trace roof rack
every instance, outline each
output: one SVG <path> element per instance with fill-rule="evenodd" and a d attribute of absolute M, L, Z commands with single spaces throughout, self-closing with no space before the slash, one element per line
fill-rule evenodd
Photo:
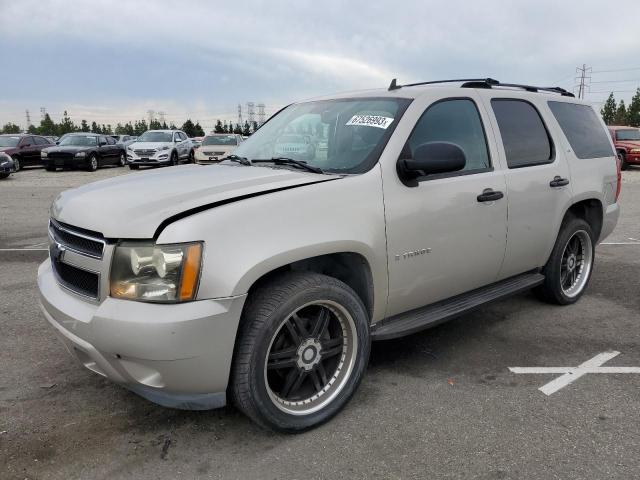
<path fill-rule="evenodd" d="M 491 78 L 475 79 L 456 79 L 432 81 L 421 82 L 403 85 L 398 84 L 396 79 L 394 78 L 388 88 L 389 92 L 404 87 L 408 87 L 433 84 L 450 83 L 462 83 L 461 88 L 481 88 L 490 89 L 496 87 L 518 88 L 530 92 L 538 92 L 542 91 L 547 92 L 557 93 L 563 96 L 574 97 L 574 94 L 560 87 L 540 87 L 528 85 L 507 83 L 502 83 L 497 80 Z"/>

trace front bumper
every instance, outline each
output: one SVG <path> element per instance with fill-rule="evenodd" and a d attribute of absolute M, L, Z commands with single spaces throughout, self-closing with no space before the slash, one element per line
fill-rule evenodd
<path fill-rule="evenodd" d="M 221 161 L 225 157 L 229 155 L 227 152 L 211 151 L 205 154 L 201 147 L 196 149 L 194 155 L 196 162 L 201 163 L 217 163 Z"/>
<path fill-rule="evenodd" d="M 640 153 L 628 153 L 625 158 L 625 160 L 627 163 L 636 165 L 640 164 Z"/>
<path fill-rule="evenodd" d="M 221 407 L 226 403 L 226 392 L 237 328 L 246 295 L 221 299 L 202 300 L 180 304 L 155 304 L 107 298 L 100 304 L 88 302 L 62 288 L 55 279 L 50 261 L 46 260 L 38 269 L 38 281 L 41 308 L 44 315 L 71 354 L 87 368 L 129 389 L 155 403 L 174 408 L 197 410 Z"/>
<path fill-rule="evenodd" d="M 14 165 L 12 161 L 10 162 L 5 163 L 7 164 L 0 164 L 0 173 L 10 173 L 14 172 Z"/>
<path fill-rule="evenodd" d="M 138 155 L 131 151 L 127 150 L 127 163 L 129 164 L 146 166 L 161 165 L 165 165 L 170 163 L 171 152 L 167 150 L 162 150 L 158 151 L 154 154 L 148 157 L 142 157 Z"/>
<path fill-rule="evenodd" d="M 41 164 L 45 167 L 72 167 L 85 166 L 87 163 L 88 157 L 74 157 L 68 158 L 54 158 L 47 157 L 41 158 Z"/>

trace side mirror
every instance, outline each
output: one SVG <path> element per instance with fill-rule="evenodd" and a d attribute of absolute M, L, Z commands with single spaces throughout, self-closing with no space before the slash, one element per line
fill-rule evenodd
<path fill-rule="evenodd" d="M 402 158 L 398 160 L 397 167 L 398 175 L 405 185 L 410 186 L 417 186 L 419 177 L 435 174 L 453 172 L 461 170 L 466 166 L 466 158 L 463 150 L 456 144 L 445 142 L 430 142 L 421 145 L 414 150 L 412 158 Z"/>
<path fill-rule="evenodd" d="M 55 144 L 58 145 L 61 143 L 58 141 L 56 141 Z"/>

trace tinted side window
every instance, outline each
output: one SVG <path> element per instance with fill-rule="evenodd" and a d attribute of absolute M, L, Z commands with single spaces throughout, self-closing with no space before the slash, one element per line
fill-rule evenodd
<path fill-rule="evenodd" d="M 581 159 L 588 158 L 608 157 L 614 155 L 613 151 L 606 133 L 593 109 L 586 105 L 575 104 L 563 102 L 549 101 L 549 106 L 571 146 L 576 156 Z"/>
<path fill-rule="evenodd" d="M 508 168 L 517 168 L 549 163 L 553 162 L 553 150 L 548 133 L 538 112 L 531 104 L 525 101 L 512 99 L 493 99 L 491 103 L 500 131 L 505 151 Z"/>
<path fill-rule="evenodd" d="M 475 103 L 468 99 L 453 99 L 438 102 L 432 105 L 426 110 L 418 121 L 408 141 L 412 155 L 416 148 L 425 143 L 434 142 L 448 142 L 456 144 L 464 151 L 466 158 L 466 167 L 462 170 L 467 172 L 476 171 L 483 171 L 491 167 L 485 135 L 481 119 Z"/>
<path fill-rule="evenodd" d="M 23 146 L 29 145 L 33 146 L 35 142 L 34 139 L 34 137 L 30 136 L 26 136 L 21 140 L 20 145 Z"/>
<path fill-rule="evenodd" d="M 42 137 L 33 137 L 35 140 L 35 144 L 38 145 L 49 145 L 49 144 L 48 140 Z"/>
<path fill-rule="evenodd" d="M 107 143 L 110 145 L 115 145 L 116 143 L 115 139 L 111 138 L 113 137 L 108 136 L 107 138 L 106 136 Z"/>
<path fill-rule="evenodd" d="M 99 144 L 106 144 L 107 142 L 106 138 L 104 136 L 100 136 L 99 139 Z"/>

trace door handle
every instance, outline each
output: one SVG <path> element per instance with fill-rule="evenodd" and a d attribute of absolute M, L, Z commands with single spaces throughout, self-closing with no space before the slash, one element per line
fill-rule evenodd
<path fill-rule="evenodd" d="M 550 187 L 560 187 L 568 185 L 570 183 L 568 179 L 560 177 L 561 176 L 555 176 L 553 180 L 549 183 Z"/>
<path fill-rule="evenodd" d="M 483 193 L 477 196 L 477 202 L 488 202 L 498 200 L 504 197 L 504 194 L 500 191 L 495 191 L 490 188 L 488 188 L 483 191 Z"/>

